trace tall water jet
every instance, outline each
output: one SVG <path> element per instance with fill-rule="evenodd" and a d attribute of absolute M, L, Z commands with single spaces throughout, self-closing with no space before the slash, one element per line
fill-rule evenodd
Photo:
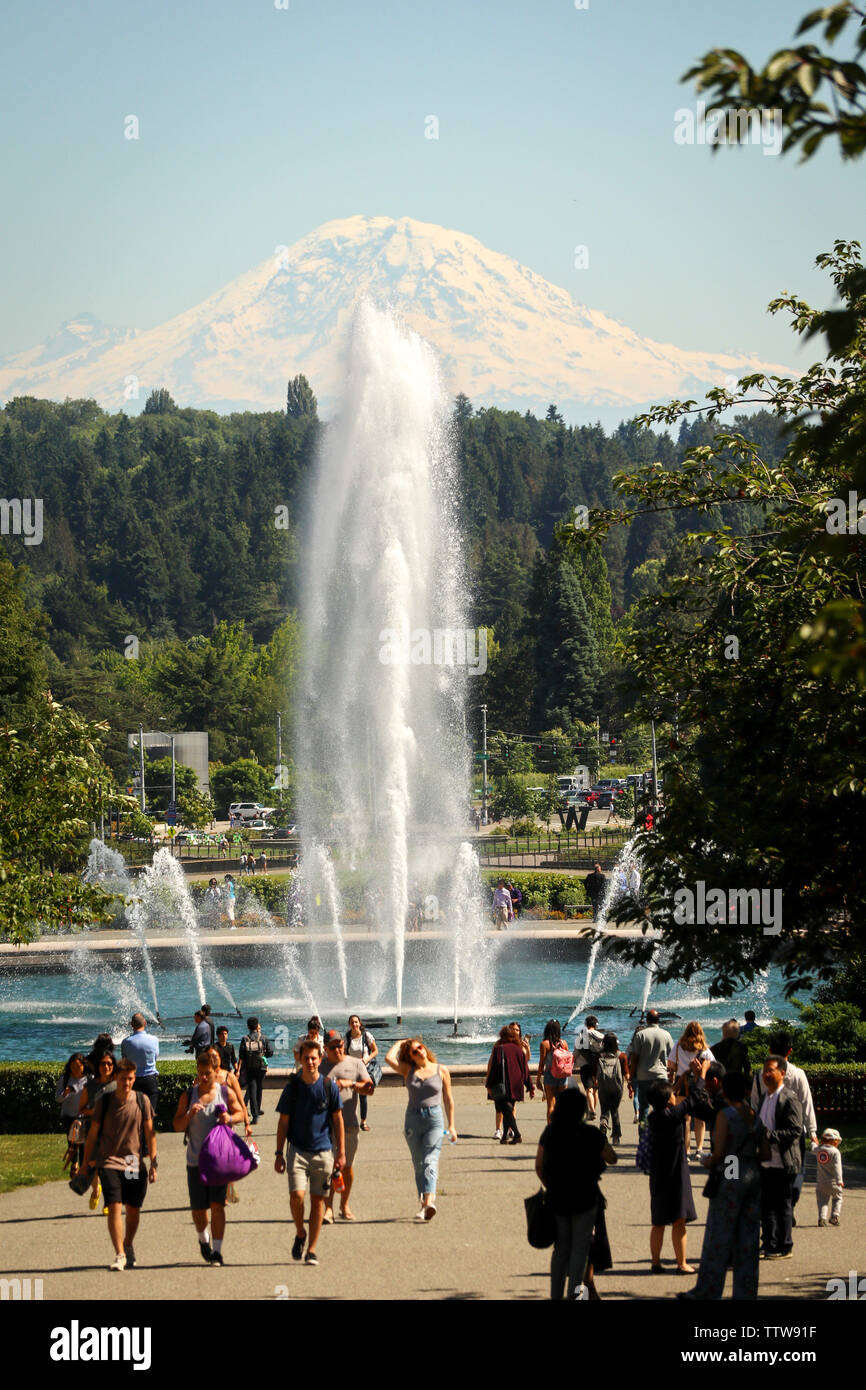
<path fill-rule="evenodd" d="M 452 871 L 469 798 L 470 761 L 465 738 L 464 713 L 469 666 L 483 672 L 487 662 L 470 629 L 462 565 L 455 463 L 450 444 L 450 406 L 432 349 L 388 312 L 364 302 L 356 311 L 348 358 L 347 386 L 338 418 L 329 428 L 320 459 L 313 499 L 302 617 L 305 640 L 303 694 L 298 707 L 297 753 L 302 774 L 300 816 L 307 855 L 315 841 L 330 843 L 336 861 L 368 867 L 380 906 L 377 927 L 393 956 L 397 1016 L 402 1017 L 410 837 L 417 832 L 450 844 Z"/>
<path fill-rule="evenodd" d="M 338 966 L 344 1002 L 348 1008 L 348 983 L 346 955 L 341 922 L 341 906 L 334 866 L 325 846 L 321 844 L 315 844 L 310 847 L 306 861 L 308 876 L 312 881 L 319 881 L 323 890 L 337 949 Z"/>

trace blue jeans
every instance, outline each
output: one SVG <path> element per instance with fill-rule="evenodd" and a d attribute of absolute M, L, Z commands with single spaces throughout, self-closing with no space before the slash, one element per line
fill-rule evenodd
<path fill-rule="evenodd" d="M 759 1169 L 742 1161 L 742 1177 L 735 1179 L 723 1178 L 719 1192 L 709 1203 L 698 1280 L 691 1296 L 699 1300 L 722 1300 L 729 1263 L 733 1265 L 733 1283 L 732 1298 L 736 1300 L 756 1300 L 758 1295 L 761 1212 L 761 1186 Z"/>
<path fill-rule="evenodd" d="M 436 1193 L 439 1158 L 444 1135 L 443 1120 L 441 1105 L 417 1110 L 407 1110 L 404 1123 L 404 1135 L 408 1144 L 414 1165 L 416 1186 L 419 1196 Z"/>

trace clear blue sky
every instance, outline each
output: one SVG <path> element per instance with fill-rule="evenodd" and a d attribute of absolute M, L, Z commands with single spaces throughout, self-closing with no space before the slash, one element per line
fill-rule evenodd
<path fill-rule="evenodd" d="M 812 266 L 816 252 L 864 231 L 864 164 L 843 166 L 834 149 L 804 166 L 754 148 L 720 151 L 674 144 L 674 111 L 696 99 L 678 79 L 695 58 L 714 45 L 736 46 L 756 61 L 790 40 L 807 0 L 731 0 L 720 6 L 697 0 L 591 0 L 583 11 L 570 0 L 290 0 L 286 11 L 269 0 L 150 0 L 144 5 L 88 0 L 83 4 L 6 6 L 0 24 L 5 63 L 2 95 L 4 199 L 0 355 L 35 344 L 73 314 L 87 310 L 114 324 L 148 328 L 181 311 L 326 220 L 358 213 L 412 217 L 468 232 L 645 334 L 689 348 L 755 350 L 774 360 L 796 361 L 785 324 L 764 315 L 766 302 L 785 287 L 824 303 L 824 282 Z M 589 246 L 590 268 L 574 270 L 575 245 Z M 140 140 L 124 139 L 124 117 L 140 120 Z M 424 139 L 426 116 L 438 116 L 440 139 Z"/>

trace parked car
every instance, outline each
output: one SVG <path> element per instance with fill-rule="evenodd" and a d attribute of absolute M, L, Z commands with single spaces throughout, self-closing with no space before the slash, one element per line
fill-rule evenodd
<path fill-rule="evenodd" d="M 259 802 L 251 802 L 232 803 L 229 808 L 230 815 L 239 818 L 242 822 L 247 823 L 258 820 L 262 820 L 273 812 L 275 808 L 262 806 Z"/>
<path fill-rule="evenodd" d="M 285 827 L 272 827 L 268 833 L 270 838 L 275 839 L 288 839 L 298 836 L 298 828 L 295 823 L 291 823 Z"/>

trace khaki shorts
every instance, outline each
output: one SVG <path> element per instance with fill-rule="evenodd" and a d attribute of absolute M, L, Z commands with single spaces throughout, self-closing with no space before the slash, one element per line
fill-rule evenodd
<path fill-rule="evenodd" d="M 334 1161 L 333 1151 L 328 1149 L 313 1153 L 302 1151 L 290 1144 L 288 1152 L 287 1172 L 290 1192 L 306 1192 L 308 1175 L 311 1197 L 326 1197 L 329 1193 Z"/>
<path fill-rule="evenodd" d="M 359 1144 L 359 1130 L 358 1126 L 346 1126 L 344 1133 L 344 1143 L 347 1168 L 353 1168 Z"/>

